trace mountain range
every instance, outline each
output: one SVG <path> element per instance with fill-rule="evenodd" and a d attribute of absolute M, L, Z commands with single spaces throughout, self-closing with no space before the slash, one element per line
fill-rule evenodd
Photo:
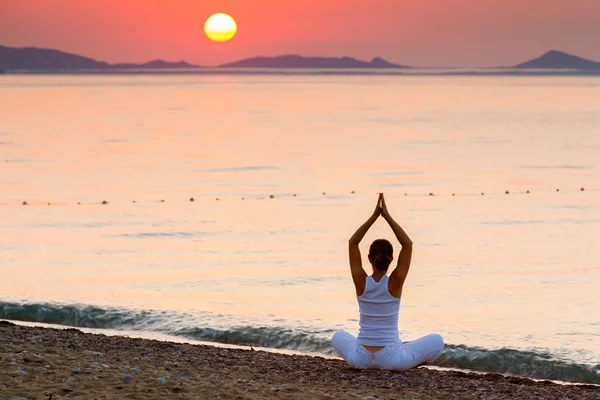
<path fill-rule="evenodd" d="M 220 68 L 409 68 L 405 66 L 391 63 L 379 57 L 374 58 L 369 62 L 355 59 L 351 57 L 343 57 L 339 58 L 333 57 L 305 57 L 297 55 L 285 55 L 273 57 L 258 57 L 246 59 L 227 64 L 221 65 Z"/>
<path fill-rule="evenodd" d="M 170 62 L 162 60 L 156 60 L 141 64 L 128 63 L 112 64 L 90 58 L 53 49 L 27 48 L 16 48 L 0 46 L 0 71 L 58 72 L 81 71 L 98 71 L 172 69 L 195 69 L 203 67 L 182 61 L 178 62 Z M 258 57 L 246 59 L 218 66 L 217 68 L 279 68 L 302 69 L 310 68 L 315 69 L 358 69 L 411 68 L 404 65 L 395 64 L 378 57 L 366 62 L 350 57 L 307 57 L 296 55 L 283 55 L 274 57 Z M 588 60 L 563 52 L 552 50 L 539 57 L 509 68 L 526 69 L 568 69 L 588 71 L 600 71 L 600 62 Z"/>
<path fill-rule="evenodd" d="M 27 48 L 15 48 L 0 46 L 0 70 L 11 71 L 57 71 L 90 70 L 129 69 L 177 68 L 195 68 L 196 66 L 183 62 L 177 62 L 173 63 L 160 60 L 151 61 L 143 64 L 111 64 L 78 55 L 51 49 Z"/>

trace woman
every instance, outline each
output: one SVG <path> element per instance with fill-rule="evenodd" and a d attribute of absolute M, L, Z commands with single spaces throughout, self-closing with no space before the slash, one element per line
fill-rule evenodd
<path fill-rule="evenodd" d="M 412 242 L 408 236 L 388 212 L 383 194 L 381 192 L 373 215 L 354 233 L 349 242 L 349 260 L 352 278 L 355 286 L 359 306 L 360 318 L 358 339 L 344 331 L 337 331 L 332 337 L 333 346 L 352 368 L 363 369 L 380 369 L 398 371 L 404 371 L 435 359 L 442 353 L 444 346 L 442 337 L 434 333 L 411 342 L 401 343 L 398 332 L 398 315 L 403 286 L 410 267 L 412 252 Z M 375 240 L 370 247 L 368 257 L 373 269 L 372 275 L 368 276 L 362 266 L 359 244 L 368 230 L 379 217 L 383 216 L 390 226 L 402 247 L 398 259 L 397 265 L 388 278 L 387 271 L 393 259 L 393 248 L 390 242 L 384 239 Z"/>

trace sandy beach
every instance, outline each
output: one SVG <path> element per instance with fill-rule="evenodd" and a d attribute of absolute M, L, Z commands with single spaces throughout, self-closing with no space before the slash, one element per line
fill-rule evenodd
<path fill-rule="evenodd" d="M 588 385 L 563 385 L 495 374 L 481 374 L 434 370 L 423 367 L 403 373 L 393 373 L 382 371 L 358 371 L 350 369 L 343 361 L 318 357 L 287 355 L 253 350 L 233 349 L 83 333 L 75 329 L 62 330 L 20 326 L 0 320 L 0 393 L 3 399 L 263 399 L 464 399 L 579 399 L 600 399 L 600 387 Z"/>

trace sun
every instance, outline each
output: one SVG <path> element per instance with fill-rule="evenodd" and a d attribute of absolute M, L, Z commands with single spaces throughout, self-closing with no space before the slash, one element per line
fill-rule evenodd
<path fill-rule="evenodd" d="M 237 24 L 233 17 L 224 13 L 217 13 L 210 16 L 206 21 L 204 27 L 204 31 L 208 38 L 216 42 L 225 42 L 230 40 L 237 34 Z"/>

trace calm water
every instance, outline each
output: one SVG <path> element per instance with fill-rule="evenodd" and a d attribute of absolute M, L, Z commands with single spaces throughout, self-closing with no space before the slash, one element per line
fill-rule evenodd
<path fill-rule="evenodd" d="M 449 346 L 440 365 L 515 373 L 546 378 L 600 382 L 600 270 L 600 156 L 600 77 L 256 76 L 169 76 L 2 76 L 0 84 L 0 317 L 99 328 L 131 329 L 201 339 L 331 354 L 328 339 L 337 328 L 357 332 L 357 306 L 347 264 L 347 239 L 372 212 L 379 190 L 384 192 L 392 215 L 403 225 L 415 243 L 413 262 L 402 300 L 400 331 L 404 341 L 432 332 L 441 333 Z M 373 238 L 394 236 L 381 219 L 363 240 L 363 254 Z M 549 376 L 538 363 L 571 372 Z M 496 365 L 491 359 L 498 354 L 503 361 Z"/>

